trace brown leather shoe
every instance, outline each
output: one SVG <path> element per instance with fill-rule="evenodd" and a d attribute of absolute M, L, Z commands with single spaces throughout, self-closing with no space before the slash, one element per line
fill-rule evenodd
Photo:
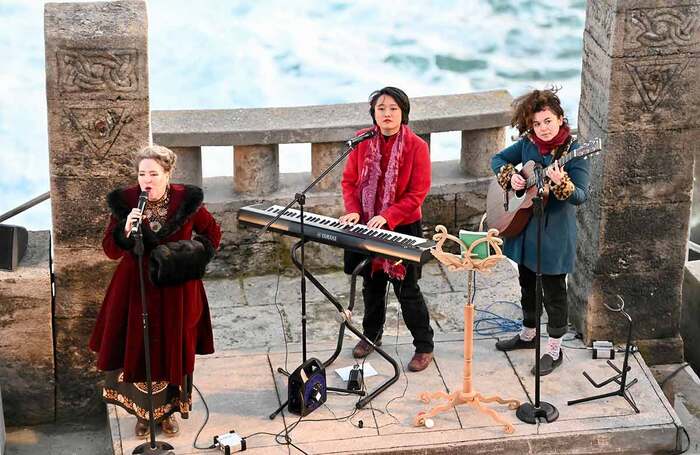
<path fill-rule="evenodd" d="M 139 438 L 144 438 L 150 435 L 150 429 L 148 420 L 144 420 L 137 417 L 137 422 L 134 429 L 135 436 Z"/>
<path fill-rule="evenodd" d="M 354 348 L 352 353 L 354 358 L 363 358 L 367 356 L 374 351 L 374 347 L 365 341 L 361 339 Z M 379 339 L 375 344 L 375 346 L 381 346 L 382 342 Z"/>
<path fill-rule="evenodd" d="M 174 415 L 170 415 L 161 421 L 161 427 L 164 433 L 170 435 L 177 434 L 179 431 L 179 425 Z"/>
<path fill-rule="evenodd" d="M 426 369 L 431 362 L 433 358 L 433 353 L 415 353 L 408 365 L 408 369 L 414 372 L 418 372 Z"/>

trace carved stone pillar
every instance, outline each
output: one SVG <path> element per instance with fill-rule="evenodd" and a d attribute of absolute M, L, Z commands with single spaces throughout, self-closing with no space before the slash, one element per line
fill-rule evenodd
<path fill-rule="evenodd" d="M 195 185 L 202 188 L 202 164 L 201 147 L 169 147 L 177 156 L 177 160 L 175 170 L 172 176 L 173 183 L 179 183 Z"/>
<path fill-rule="evenodd" d="M 234 147 L 234 191 L 242 193 L 251 193 L 266 194 L 271 193 L 277 190 L 279 186 L 279 147 L 276 143 L 271 145 L 260 145 L 238 146 Z"/>
<path fill-rule="evenodd" d="M 312 179 L 315 179 L 333 163 L 346 150 L 344 142 L 332 142 L 328 143 L 312 143 L 311 148 Z M 340 186 L 344 167 L 347 158 L 337 165 L 335 169 L 328 174 L 318 183 L 314 189 L 316 191 L 325 191 L 334 190 L 340 194 L 341 190 Z"/>
<path fill-rule="evenodd" d="M 81 415 L 99 411 L 103 406 L 96 385 L 101 376 L 94 367 L 94 357 L 86 345 L 115 263 L 107 259 L 101 249 L 101 239 L 109 216 L 104 197 L 112 189 L 137 182 L 132 165 L 132 152 L 149 143 L 149 117 L 146 4 L 142 1 L 86 3 L 46 3 L 44 17 L 48 121 L 54 260 L 56 278 L 55 325 L 55 356 L 57 385 L 56 404 L 58 417 L 74 419 Z"/>
<path fill-rule="evenodd" d="M 604 153 L 592 160 L 591 199 L 578 210 L 579 239 L 576 271 L 570 278 L 571 319 L 588 343 L 594 339 L 614 339 L 619 342 L 625 339 L 624 323 L 605 309 L 602 303 L 616 304 L 618 294 L 626 301 L 626 309 L 634 320 L 634 337 L 649 363 L 669 363 L 682 361 L 682 341 L 679 336 L 681 289 L 686 255 L 693 173 L 693 153 L 700 139 L 700 57 L 700 3 L 669 0 L 599 0 L 588 2 L 585 32 L 581 99 L 579 114 L 579 133 L 584 140 L 600 135 L 604 140 Z"/>
<path fill-rule="evenodd" d="M 469 176 L 476 177 L 484 177 L 493 175 L 490 165 L 491 157 L 505 147 L 506 132 L 506 128 L 490 128 L 486 129 L 462 131 L 460 167 L 463 173 Z"/>

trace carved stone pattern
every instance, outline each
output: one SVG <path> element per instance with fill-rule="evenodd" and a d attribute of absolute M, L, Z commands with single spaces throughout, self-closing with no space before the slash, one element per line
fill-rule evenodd
<path fill-rule="evenodd" d="M 58 73 L 58 80 L 59 90 L 64 93 L 89 92 L 133 92 L 138 90 L 138 77 L 136 71 L 138 56 L 138 49 L 97 50 L 87 49 L 59 49 L 57 53 Z"/>
<path fill-rule="evenodd" d="M 655 63 L 626 62 L 625 65 L 639 93 L 644 105 L 645 110 L 653 112 L 657 107 L 673 82 L 684 70 L 688 66 L 689 60 L 680 60 L 675 62 Z"/>
<path fill-rule="evenodd" d="M 103 159 L 106 157 L 119 135 L 123 126 L 131 121 L 132 119 L 127 108 L 116 108 L 70 108 L 64 109 L 64 113 L 72 126 L 80 135 L 89 148 L 98 158 Z"/>
<path fill-rule="evenodd" d="M 627 12 L 627 21 L 633 25 L 638 33 L 634 38 L 640 45 L 650 47 L 688 46 L 698 43 L 696 32 L 700 24 L 698 16 L 698 7 L 691 6 L 685 7 L 631 10 Z"/>

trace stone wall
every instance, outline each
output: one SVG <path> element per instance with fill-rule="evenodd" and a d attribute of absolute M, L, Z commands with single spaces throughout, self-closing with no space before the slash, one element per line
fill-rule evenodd
<path fill-rule="evenodd" d="M 55 318 L 56 406 L 58 418 L 71 419 L 103 409 L 96 385 L 100 377 L 94 367 L 94 356 L 87 348 L 87 342 L 114 266 L 104 255 L 100 247 L 102 235 L 108 216 L 105 197 L 108 190 L 135 182 L 130 153 L 150 142 L 149 117 L 146 4 L 142 1 L 85 3 L 48 3 L 45 8 L 45 39 L 51 194 L 56 285 Z"/>
<path fill-rule="evenodd" d="M 572 310 L 571 318 L 588 343 L 594 339 L 624 340 L 625 331 L 603 306 L 603 302 L 614 303 L 619 293 L 634 321 L 634 337 L 649 363 L 672 363 L 682 360 L 682 343 L 679 333 L 681 290 L 687 245 L 693 173 L 693 158 L 700 135 L 700 87 L 697 83 L 700 75 L 700 3 L 669 0 L 599 0 L 588 2 L 578 132 L 585 139 L 601 136 L 604 140 L 604 153 L 592 162 L 591 199 L 578 210 L 579 237 L 576 270 L 570 281 Z"/>
<path fill-rule="evenodd" d="M 27 425 L 53 421 L 55 414 L 54 346 L 52 328 L 52 309 L 51 280 L 49 266 L 49 230 L 39 232 L 30 232 L 27 251 L 18 268 L 12 272 L 0 271 L 0 365 L 0 386 L 3 392 L 4 402 L 4 415 L 9 425 Z"/>

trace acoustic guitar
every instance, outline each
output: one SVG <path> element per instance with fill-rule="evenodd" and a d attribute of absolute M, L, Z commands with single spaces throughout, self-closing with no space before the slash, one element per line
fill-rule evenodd
<path fill-rule="evenodd" d="M 505 191 L 499 184 L 497 178 L 494 178 L 489 187 L 487 195 L 487 215 L 486 219 L 488 227 L 498 229 L 500 236 L 507 238 L 515 237 L 525 228 L 532 214 L 533 199 L 537 196 L 537 186 L 535 168 L 538 164 L 533 161 L 529 161 L 524 164 L 520 173 L 526 181 L 525 189 L 517 191 L 513 190 Z M 601 139 L 597 138 L 583 144 L 557 160 L 561 168 L 571 160 L 580 159 L 586 159 L 602 150 Z M 548 196 L 548 187 L 546 184 L 542 202 L 546 203 Z M 546 175 L 546 170 L 554 166 L 554 161 L 548 167 L 542 170 L 542 176 Z"/>

